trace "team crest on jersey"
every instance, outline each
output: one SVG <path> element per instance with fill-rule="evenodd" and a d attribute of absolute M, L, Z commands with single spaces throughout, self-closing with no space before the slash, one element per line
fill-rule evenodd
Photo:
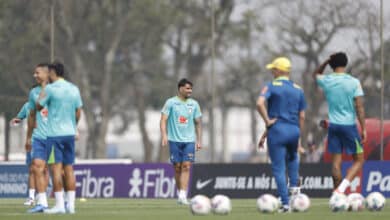
<path fill-rule="evenodd" d="M 183 116 L 179 116 L 178 121 L 180 124 L 187 124 L 188 123 L 188 119 L 187 118 Z"/>
<path fill-rule="evenodd" d="M 48 109 L 47 108 L 43 108 L 40 112 L 41 116 L 44 117 L 48 117 Z"/>

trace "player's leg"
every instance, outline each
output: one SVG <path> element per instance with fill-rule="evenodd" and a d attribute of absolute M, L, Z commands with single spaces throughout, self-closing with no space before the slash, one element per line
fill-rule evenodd
<path fill-rule="evenodd" d="M 26 152 L 26 163 L 29 169 L 28 185 L 29 187 L 28 192 L 28 196 L 25 202 L 24 201 L 24 205 L 29 206 L 30 206 L 34 205 L 35 197 L 35 180 L 33 172 L 32 159 L 32 157 L 31 152 Z"/>
<path fill-rule="evenodd" d="M 180 155 L 179 148 L 179 144 L 181 143 L 170 141 L 169 140 L 170 159 L 170 160 L 173 165 L 173 166 L 175 173 L 175 179 L 178 197 L 178 203 L 181 204 L 181 200 L 182 200 L 180 191 L 181 187 L 181 173 L 182 159 Z"/>
<path fill-rule="evenodd" d="M 289 180 L 290 191 L 292 195 L 298 194 L 300 193 L 299 182 L 299 158 L 297 150 L 298 150 L 299 135 L 299 131 L 296 126 L 295 131 L 295 136 L 293 133 L 294 128 L 288 129 L 290 130 L 290 134 L 293 136 L 292 139 L 291 143 L 287 146 L 287 164 Z"/>
<path fill-rule="evenodd" d="M 334 187 L 335 191 L 340 184 L 342 180 L 341 163 L 342 165 L 342 149 L 343 151 L 341 140 L 339 136 L 340 136 L 340 127 L 339 125 L 329 124 L 328 131 L 328 151 L 331 155 L 332 163 L 332 175 Z"/>
<path fill-rule="evenodd" d="M 74 137 L 66 137 L 64 141 L 65 141 L 64 146 L 64 157 L 63 161 L 64 167 L 63 174 L 64 172 L 64 182 L 66 199 L 67 203 L 67 207 L 65 207 L 67 212 L 72 214 L 75 213 L 75 200 L 76 180 L 75 178 L 73 166 L 75 158 L 75 142 Z"/>
<path fill-rule="evenodd" d="M 363 148 L 361 143 L 361 139 L 358 133 L 357 127 L 355 125 L 351 126 L 344 126 L 344 131 L 343 129 L 344 134 L 342 139 L 342 143 L 346 150 L 347 155 L 348 154 L 352 154 L 353 158 L 353 163 L 350 169 L 349 168 L 345 177 L 340 184 L 337 189 L 338 192 L 344 193 L 345 191 L 349 186 L 354 177 L 356 176 L 361 169 L 364 163 L 364 157 Z"/>
<path fill-rule="evenodd" d="M 180 197 L 182 199 L 182 203 L 185 204 L 190 204 L 187 200 L 187 193 L 189 181 L 190 174 L 190 170 L 193 162 L 194 162 L 195 147 L 195 142 L 191 142 L 189 143 L 183 143 L 180 147 L 180 149 L 182 157 L 181 171 L 180 182 L 181 183 L 179 191 Z"/>
<path fill-rule="evenodd" d="M 283 207 L 284 206 L 288 206 L 289 202 L 288 196 L 288 192 L 286 178 L 286 150 L 285 146 L 268 144 L 269 155 L 271 160 L 271 165 L 273 174 L 277 185 L 277 189 L 278 193 L 281 198 Z"/>
<path fill-rule="evenodd" d="M 54 197 L 55 197 L 55 205 L 51 208 L 44 211 L 45 213 L 52 214 L 65 213 L 65 209 L 63 191 L 63 182 L 62 178 L 63 164 L 62 165 L 63 159 L 63 146 L 61 142 L 62 141 L 57 138 L 50 138 L 51 150 L 48 162 L 50 165 L 49 167 L 51 171 L 52 177 Z"/>

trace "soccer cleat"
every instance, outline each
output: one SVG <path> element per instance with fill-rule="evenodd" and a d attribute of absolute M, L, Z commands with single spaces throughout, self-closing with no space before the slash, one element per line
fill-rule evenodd
<path fill-rule="evenodd" d="M 64 207 L 60 207 L 54 206 L 54 207 L 49 209 L 45 209 L 44 212 L 46 214 L 65 214 L 66 212 Z"/>
<path fill-rule="evenodd" d="M 35 206 L 27 211 L 29 213 L 35 213 L 44 212 L 44 210 L 45 210 L 49 207 L 47 207 L 39 204 Z"/>
<path fill-rule="evenodd" d="M 72 207 L 71 208 L 67 202 L 65 202 L 65 209 L 66 213 L 70 214 L 74 214 L 75 212 L 75 207 L 74 206 Z"/>
<path fill-rule="evenodd" d="M 179 198 L 177 202 L 179 205 L 190 205 L 190 204 L 187 199 L 188 198 Z"/>
<path fill-rule="evenodd" d="M 279 208 L 278 213 L 287 213 L 291 212 L 290 208 L 291 207 L 287 205 L 283 205 L 283 206 Z"/>
<path fill-rule="evenodd" d="M 25 206 L 33 206 L 35 203 L 34 199 L 30 198 L 27 198 L 25 202 L 24 203 Z"/>

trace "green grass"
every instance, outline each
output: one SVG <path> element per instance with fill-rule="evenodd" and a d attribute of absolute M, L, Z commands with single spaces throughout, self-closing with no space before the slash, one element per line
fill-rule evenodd
<path fill-rule="evenodd" d="M 0 199 L 0 220 L 12 220 L 17 219 L 30 220 L 47 220 L 79 219 L 86 220 L 114 220 L 119 219 L 128 220 L 132 219 L 137 220 L 161 220 L 208 219 L 221 219 L 225 220 L 230 219 L 249 220 L 253 219 L 260 220 L 274 219 L 299 220 L 361 220 L 365 219 L 386 220 L 390 220 L 390 200 L 388 200 L 385 208 L 380 212 L 370 212 L 366 210 L 359 212 L 354 212 L 332 213 L 329 209 L 327 203 L 327 199 L 311 199 L 312 204 L 310 210 L 304 213 L 272 214 L 263 214 L 258 212 L 255 205 L 256 199 L 232 200 L 233 207 L 232 212 L 226 216 L 217 216 L 212 214 L 205 216 L 193 216 L 190 212 L 188 207 L 178 206 L 175 200 L 123 199 L 89 199 L 85 202 L 77 201 L 76 207 L 78 212 L 74 215 L 46 215 L 41 213 L 37 214 L 26 214 L 27 208 L 22 205 L 23 199 Z M 53 204 L 54 200 L 49 202 Z"/>

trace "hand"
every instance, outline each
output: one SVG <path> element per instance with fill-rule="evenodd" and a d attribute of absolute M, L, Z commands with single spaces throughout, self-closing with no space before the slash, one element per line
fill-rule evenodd
<path fill-rule="evenodd" d="M 305 154 L 306 152 L 305 148 L 304 148 L 301 146 L 299 146 L 298 149 L 298 153 L 301 154 Z"/>
<path fill-rule="evenodd" d="M 197 142 L 196 143 L 196 151 L 198 151 L 202 149 L 201 142 L 199 141 Z"/>
<path fill-rule="evenodd" d="M 22 120 L 18 118 L 14 118 L 10 121 L 10 125 L 14 126 L 20 123 Z"/>
<path fill-rule="evenodd" d="M 365 144 L 367 140 L 367 133 L 365 129 L 363 129 L 361 133 L 361 140 L 362 144 Z"/>
<path fill-rule="evenodd" d="M 26 152 L 30 152 L 32 147 L 31 144 L 31 138 L 27 138 L 29 139 L 26 139 L 25 148 Z"/>
<path fill-rule="evenodd" d="M 163 135 L 162 138 L 162 144 L 161 142 L 162 147 L 166 147 L 168 144 L 168 140 L 166 135 Z"/>
<path fill-rule="evenodd" d="M 259 141 L 258 146 L 259 150 L 260 149 L 264 148 L 264 144 L 266 139 L 267 133 L 268 132 L 264 132 L 262 136 Z"/>
<path fill-rule="evenodd" d="M 266 122 L 266 127 L 267 129 L 271 127 L 272 127 L 272 125 L 276 123 L 277 119 L 278 118 L 274 118 L 269 120 Z"/>

